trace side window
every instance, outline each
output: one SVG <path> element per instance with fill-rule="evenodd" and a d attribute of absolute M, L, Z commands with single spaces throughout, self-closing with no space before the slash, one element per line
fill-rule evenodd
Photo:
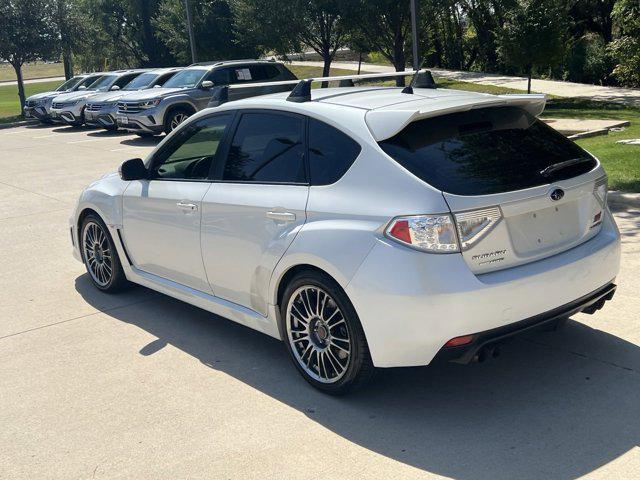
<path fill-rule="evenodd" d="M 304 121 L 302 117 L 273 113 L 247 113 L 242 115 L 232 141 L 223 174 L 223 180 L 230 181 L 260 182 L 267 183 L 305 183 L 304 154 Z"/>
<path fill-rule="evenodd" d="M 124 75 L 117 79 L 114 83 L 114 85 L 116 85 L 120 87 L 121 88 L 128 84 L 129 82 L 139 75 L 139 73 L 135 73 L 137 74 Z"/>
<path fill-rule="evenodd" d="M 314 119 L 309 119 L 309 156 L 310 178 L 312 185 L 327 185 L 335 182 L 345 174 L 361 151 L 360 145 L 344 133 L 325 123 Z"/>
<path fill-rule="evenodd" d="M 180 131 L 167 149 L 162 151 L 154 161 L 152 178 L 163 179 L 184 179 L 191 180 L 207 178 L 214 158 L 232 117 L 229 113 L 206 118 L 193 123 Z"/>
<path fill-rule="evenodd" d="M 213 81 L 214 85 L 219 86 L 224 85 L 228 85 L 234 82 L 231 82 L 230 73 L 230 68 L 219 68 L 210 73 L 209 80 Z"/>
<path fill-rule="evenodd" d="M 275 78 L 279 76 L 280 72 L 276 66 L 272 65 L 262 65 L 263 72 L 264 78 L 266 80 Z"/>

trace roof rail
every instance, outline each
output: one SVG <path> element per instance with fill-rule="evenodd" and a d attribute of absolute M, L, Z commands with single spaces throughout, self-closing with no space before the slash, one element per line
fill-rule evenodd
<path fill-rule="evenodd" d="M 438 88 L 430 71 L 426 70 L 411 71 L 407 70 L 403 72 L 393 72 L 366 74 L 307 78 L 307 79 L 281 81 L 273 82 L 264 82 L 233 84 L 222 88 L 227 90 L 225 93 L 219 92 L 223 99 L 220 103 L 224 103 L 228 98 L 228 89 L 234 89 L 251 88 L 284 85 L 295 85 L 288 97 L 287 101 L 299 103 L 306 102 L 311 100 L 311 84 L 317 82 L 338 81 L 340 87 L 349 87 L 354 85 L 354 80 L 381 79 L 381 78 L 413 76 L 412 83 L 401 91 L 409 94 L 413 93 L 413 88 Z"/>

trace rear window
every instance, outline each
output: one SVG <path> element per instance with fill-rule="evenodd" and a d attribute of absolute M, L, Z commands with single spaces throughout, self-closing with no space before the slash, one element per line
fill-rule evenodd
<path fill-rule="evenodd" d="M 585 151 L 556 131 L 523 110 L 515 107 L 501 107 L 472 110 L 421 120 L 412 123 L 397 135 L 379 143 L 386 153 L 419 178 L 442 191 L 459 195 L 483 195 L 525 189 L 580 175 L 593 169 L 597 163 Z M 564 168 L 556 165 L 566 161 Z"/>

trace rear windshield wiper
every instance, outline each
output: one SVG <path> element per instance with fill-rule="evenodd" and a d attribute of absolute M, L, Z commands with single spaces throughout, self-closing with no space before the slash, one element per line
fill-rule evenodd
<path fill-rule="evenodd" d="M 547 176 L 559 170 L 575 165 L 588 162 L 592 162 L 592 159 L 588 157 L 579 157 L 554 164 L 550 165 L 539 172 L 542 176 Z"/>

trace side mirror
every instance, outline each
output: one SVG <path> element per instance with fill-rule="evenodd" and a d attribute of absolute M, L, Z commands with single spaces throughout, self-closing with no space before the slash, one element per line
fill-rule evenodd
<path fill-rule="evenodd" d="M 115 91 L 120 90 L 120 87 L 117 85 L 113 85 L 110 89 L 111 91 Z"/>
<path fill-rule="evenodd" d="M 157 84 L 152 87 L 154 88 L 161 88 L 162 86 Z"/>
<path fill-rule="evenodd" d="M 87 90 L 87 87 L 83 85 L 83 86 L 78 87 L 78 90 Z"/>
<path fill-rule="evenodd" d="M 146 179 L 148 176 L 148 172 L 141 158 L 135 158 L 124 161 L 119 168 L 119 174 L 122 180 L 126 181 Z"/>
<path fill-rule="evenodd" d="M 213 87 L 214 85 L 214 83 L 213 82 L 209 80 L 206 80 L 201 83 L 201 88 L 204 89 L 209 89 Z"/>

